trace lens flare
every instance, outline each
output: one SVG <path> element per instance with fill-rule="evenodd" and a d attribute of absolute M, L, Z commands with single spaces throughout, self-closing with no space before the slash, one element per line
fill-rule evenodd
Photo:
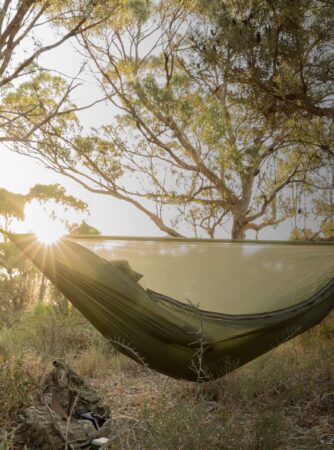
<path fill-rule="evenodd" d="M 34 233 L 37 237 L 39 241 L 45 245 L 50 245 L 54 244 L 58 241 L 64 236 L 65 232 L 64 228 L 56 224 L 49 223 L 45 228 L 41 228 L 37 230 L 36 229 Z"/>
<path fill-rule="evenodd" d="M 64 220 L 62 220 L 63 214 L 58 205 L 52 202 L 46 205 L 42 205 L 35 200 L 34 200 L 25 206 L 25 228 L 34 234 L 41 243 L 45 245 L 50 245 L 54 244 L 65 235 L 67 232 Z"/>

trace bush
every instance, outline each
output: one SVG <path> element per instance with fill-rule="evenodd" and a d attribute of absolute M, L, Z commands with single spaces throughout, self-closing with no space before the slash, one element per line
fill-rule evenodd
<path fill-rule="evenodd" d="M 198 384 L 174 380 L 153 372 L 118 353 L 72 308 L 63 311 L 50 305 L 38 305 L 27 310 L 13 326 L 0 330 L 0 402 L 3 407 L 3 413 L 0 420 L 0 449 L 18 449 L 17 444 L 12 444 L 21 408 L 31 403 L 43 377 L 52 368 L 52 359 L 63 358 L 83 376 L 95 385 L 111 408 L 115 424 L 110 448 L 120 450 L 139 448 L 172 450 L 176 449 L 189 450 L 198 448 L 212 450 L 272 450 L 286 448 L 329 449 L 334 441 L 330 419 L 334 404 L 333 390 L 334 370 L 334 358 L 333 315 L 319 326 L 220 379 L 208 383 Z"/>

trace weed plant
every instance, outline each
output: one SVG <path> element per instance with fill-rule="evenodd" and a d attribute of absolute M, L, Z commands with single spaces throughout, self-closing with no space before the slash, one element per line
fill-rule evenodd
<path fill-rule="evenodd" d="M 310 449 L 328 450 L 334 447 L 334 314 L 320 325 L 239 369 L 221 379 L 205 383 L 191 383 L 171 379 L 151 371 L 122 355 L 114 349 L 74 310 L 61 311 L 46 305 L 37 305 L 20 316 L 11 327 L 0 329 L 0 403 L 2 407 L 0 422 L 0 450 L 13 450 L 18 448 L 16 442 L 20 411 L 31 403 L 42 379 L 51 368 L 53 359 L 62 358 L 99 389 L 113 412 L 113 431 L 110 437 L 110 449 L 213 450 L 282 450 Z"/>

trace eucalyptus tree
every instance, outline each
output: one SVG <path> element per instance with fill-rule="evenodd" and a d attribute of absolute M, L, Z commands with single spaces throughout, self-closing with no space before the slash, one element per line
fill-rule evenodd
<path fill-rule="evenodd" d="M 78 83 L 74 78 L 70 83 L 65 83 L 62 77 L 55 75 L 50 69 L 40 66 L 40 58 L 45 54 L 59 47 L 79 34 L 98 25 L 112 15 L 111 5 L 117 6 L 116 2 L 103 2 L 99 0 L 62 0 L 55 2 L 48 0 L 1 0 L 0 5 L 0 142 L 4 143 L 17 142 L 27 142 L 31 139 L 36 139 L 36 132 L 50 120 L 60 121 L 61 115 L 70 110 L 73 106 L 69 100 L 70 94 L 77 87 Z M 32 97 L 23 96 L 28 84 L 34 93 Z M 101 4 L 105 5 L 102 10 Z"/>
<path fill-rule="evenodd" d="M 36 300 L 43 301 L 48 284 L 46 278 L 29 263 L 19 250 L 5 238 L 0 243 L 0 301 L 1 321 L 11 321 L 12 313 L 18 311 L 26 305 Z M 21 194 L 10 192 L 3 188 L 0 189 L 0 226 L 4 229 L 10 232 L 13 220 L 24 220 L 25 214 L 25 207 L 30 201 L 36 200 L 43 204 L 53 201 L 62 205 L 67 208 L 82 212 L 87 211 L 87 206 L 84 202 L 77 198 L 67 194 L 66 190 L 61 186 L 57 184 L 53 185 L 45 185 L 37 184 L 31 188 L 27 194 Z"/>
<path fill-rule="evenodd" d="M 28 153 L 44 162 L 48 167 L 71 178 L 93 192 L 112 196 L 130 203 L 146 215 L 163 231 L 177 237 L 183 224 L 190 226 L 196 234 L 207 233 L 211 238 L 224 226 L 230 227 L 233 238 L 244 238 L 247 230 L 259 231 L 268 226 L 277 225 L 293 213 L 294 205 L 286 195 L 288 185 L 304 183 L 312 184 L 318 179 L 321 162 L 318 156 L 319 148 L 296 139 L 296 127 L 288 126 L 287 117 L 267 114 L 263 107 L 259 107 L 259 99 L 243 80 L 235 77 L 235 69 L 240 59 L 233 40 L 221 34 L 210 51 L 214 53 L 214 64 L 200 42 L 204 35 L 213 37 L 212 18 L 203 16 L 196 3 L 179 0 L 171 0 L 167 2 L 139 0 L 135 2 L 124 2 L 114 15 L 112 22 L 103 22 L 96 28 L 84 31 L 77 36 L 82 53 L 86 56 L 93 74 L 113 112 L 104 126 L 85 132 L 73 112 L 62 115 L 59 122 L 48 121 L 41 126 L 38 140 L 29 144 Z M 31 85 L 24 85 L 20 96 L 34 98 L 35 93 Z M 45 93 L 45 99 L 53 100 Z"/>
<path fill-rule="evenodd" d="M 70 234 L 73 235 L 89 235 L 96 236 L 101 234 L 101 233 L 98 229 L 93 226 L 89 225 L 84 219 L 80 224 L 75 224 L 71 225 L 70 230 Z"/>
<path fill-rule="evenodd" d="M 305 153 L 311 148 L 316 151 L 320 169 L 317 180 L 313 180 L 314 213 L 321 215 L 321 210 L 331 209 L 330 202 L 325 209 L 326 202 L 321 192 L 328 190 L 326 197 L 331 198 L 334 187 L 332 177 L 334 158 L 333 134 L 334 106 L 334 13 L 333 2 L 324 0 L 270 1 L 255 0 L 255 1 L 198 0 L 197 6 L 204 21 L 210 24 L 207 28 L 199 28 L 193 40 L 195 47 L 211 71 L 213 67 L 225 70 L 225 76 L 239 85 L 243 94 L 257 111 L 276 127 L 283 127 L 291 130 L 291 143 L 297 142 Z M 235 58 L 226 72 L 226 65 L 230 60 L 226 51 L 226 41 Z M 308 180 L 307 196 L 312 182 Z M 197 76 L 201 76 L 201 70 L 197 70 Z"/>
<path fill-rule="evenodd" d="M 209 34 L 201 33 L 197 41 L 200 51 L 210 63 L 225 69 L 226 59 L 226 41 L 236 57 L 227 76 L 248 87 L 252 95 L 264 113 L 269 114 L 279 111 L 288 114 L 298 112 L 309 117 L 316 116 L 334 119 L 334 15 L 333 2 L 325 0 L 279 0 L 275 1 L 267 0 L 198 0 L 197 4 L 206 21 L 210 23 Z"/>

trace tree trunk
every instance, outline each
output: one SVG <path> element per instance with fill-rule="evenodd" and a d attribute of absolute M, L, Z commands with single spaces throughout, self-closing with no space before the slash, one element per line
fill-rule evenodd
<path fill-rule="evenodd" d="M 232 210 L 233 220 L 232 231 L 231 235 L 232 239 L 240 240 L 245 239 L 246 235 L 246 228 L 248 223 L 247 218 L 247 214 L 251 200 L 253 188 L 254 181 L 255 177 L 253 173 L 248 172 L 242 179 L 242 195 L 238 202 L 234 206 Z"/>
<path fill-rule="evenodd" d="M 243 225 L 237 224 L 234 222 L 233 224 L 231 237 L 232 237 L 233 240 L 240 240 L 245 239 L 246 235 L 245 233 L 245 229 Z"/>
<path fill-rule="evenodd" d="M 246 227 L 245 218 L 243 214 L 238 213 L 234 215 L 233 216 L 233 222 L 231 236 L 233 240 L 238 239 L 238 240 L 245 239 L 246 233 Z"/>
<path fill-rule="evenodd" d="M 39 290 L 38 297 L 38 303 L 43 303 L 44 298 L 45 296 L 47 285 L 47 280 L 45 276 L 43 275 L 41 278 Z"/>

